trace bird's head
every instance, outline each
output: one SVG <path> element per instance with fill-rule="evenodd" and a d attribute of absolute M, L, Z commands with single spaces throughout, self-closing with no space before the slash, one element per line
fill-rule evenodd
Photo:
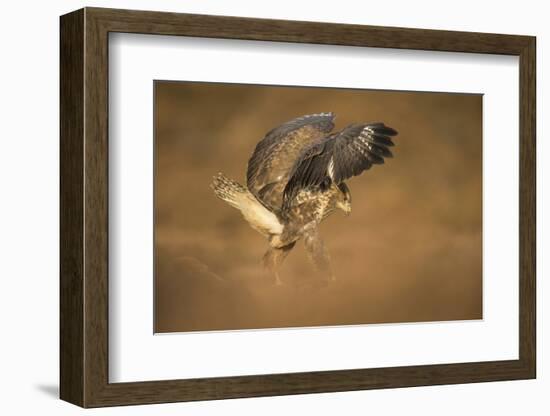
<path fill-rule="evenodd" d="M 349 189 L 346 184 L 343 182 L 338 185 L 340 192 L 340 194 L 336 204 L 337 208 L 341 209 L 347 215 L 351 215 L 351 194 Z"/>

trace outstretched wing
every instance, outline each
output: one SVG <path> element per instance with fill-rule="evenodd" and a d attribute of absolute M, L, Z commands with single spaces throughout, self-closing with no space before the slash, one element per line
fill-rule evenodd
<path fill-rule="evenodd" d="M 395 130 L 380 123 L 371 123 L 369 124 L 357 124 L 349 126 L 340 132 L 329 136 L 325 139 L 306 148 L 294 165 L 284 191 L 284 205 L 288 206 L 299 190 L 312 186 L 328 187 L 333 183 L 339 184 L 350 177 L 358 175 L 369 168 L 374 164 L 383 164 L 385 157 L 393 157 L 388 147 L 394 146 L 391 138 L 397 134 Z"/>
<path fill-rule="evenodd" d="M 282 205 L 284 188 L 290 176 L 290 172 L 295 162 L 305 147 L 322 138 L 333 129 L 334 125 L 333 121 L 335 117 L 333 113 L 320 113 L 300 117 L 285 123 L 267 133 L 263 140 L 258 143 L 248 163 L 247 174 L 247 186 L 251 193 L 257 197 L 263 204 L 274 211 L 278 211 Z"/>

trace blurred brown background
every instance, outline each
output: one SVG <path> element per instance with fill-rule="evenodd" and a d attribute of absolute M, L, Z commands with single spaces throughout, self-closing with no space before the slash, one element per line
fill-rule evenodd
<path fill-rule="evenodd" d="M 481 95 L 266 86 L 156 81 L 155 86 L 156 131 L 155 136 L 155 262 L 155 332 L 210 330 L 481 319 L 482 311 L 482 101 Z M 268 242 L 247 224 L 238 211 L 215 197 L 209 186 L 213 175 L 219 171 L 244 184 L 247 161 L 257 142 L 272 128 L 297 116 L 326 111 L 336 112 L 336 131 L 353 122 L 382 121 L 400 132 L 395 139 L 394 158 L 348 181 L 353 199 L 351 216 L 345 217 L 339 210 L 321 224 L 321 233 L 330 252 L 338 281 L 325 287 L 316 287 L 302 283 L 316 279 L 301 242 L 296 245 L 281 269 L 282 287 L 274 287 L 272 277 L 262 268 L 261 261 Z"/>

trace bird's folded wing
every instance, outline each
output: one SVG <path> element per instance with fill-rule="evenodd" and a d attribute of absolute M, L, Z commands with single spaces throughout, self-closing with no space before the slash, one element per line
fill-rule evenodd
<path fill-rule="evenodd" d="M 290 172 L 297 159 L 305 147 L 327 135 L 334 127 L 334 113 L 319 113 L 300 117 L 285 123 L 267 133 L 265 137 L 258 143 L 248 163 L 247 174 L 247 186 L 251 193 L 257 197 L 267 207 L 276 211 L 281 208 L 283 197 L 283 190 L 289 178 Z"/>

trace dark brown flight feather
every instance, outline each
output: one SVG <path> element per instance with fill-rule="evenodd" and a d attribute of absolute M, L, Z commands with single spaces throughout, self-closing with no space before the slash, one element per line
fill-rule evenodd
<path fill-rule="evenodd" d="M 388 147 L 393 146 L 392 138 L 398 132 L 382 123 L 371 123 L 350 125 L 340 132 L 328 136 L 311 144 L 303 150 L 299 157 L 295 162 L 292 168 L 289 179 L 284 189 L 283 201 L 283 209 L 289 206 L 292 200 L 302 188 L 318 187 L 322 190 L 328 188 L 331 183 L 339 184 L 347 179 L 360 174 L 365 170 L 369 169 L 373 164 L 383 164 L 385 159 L 393 156 Z"/>

